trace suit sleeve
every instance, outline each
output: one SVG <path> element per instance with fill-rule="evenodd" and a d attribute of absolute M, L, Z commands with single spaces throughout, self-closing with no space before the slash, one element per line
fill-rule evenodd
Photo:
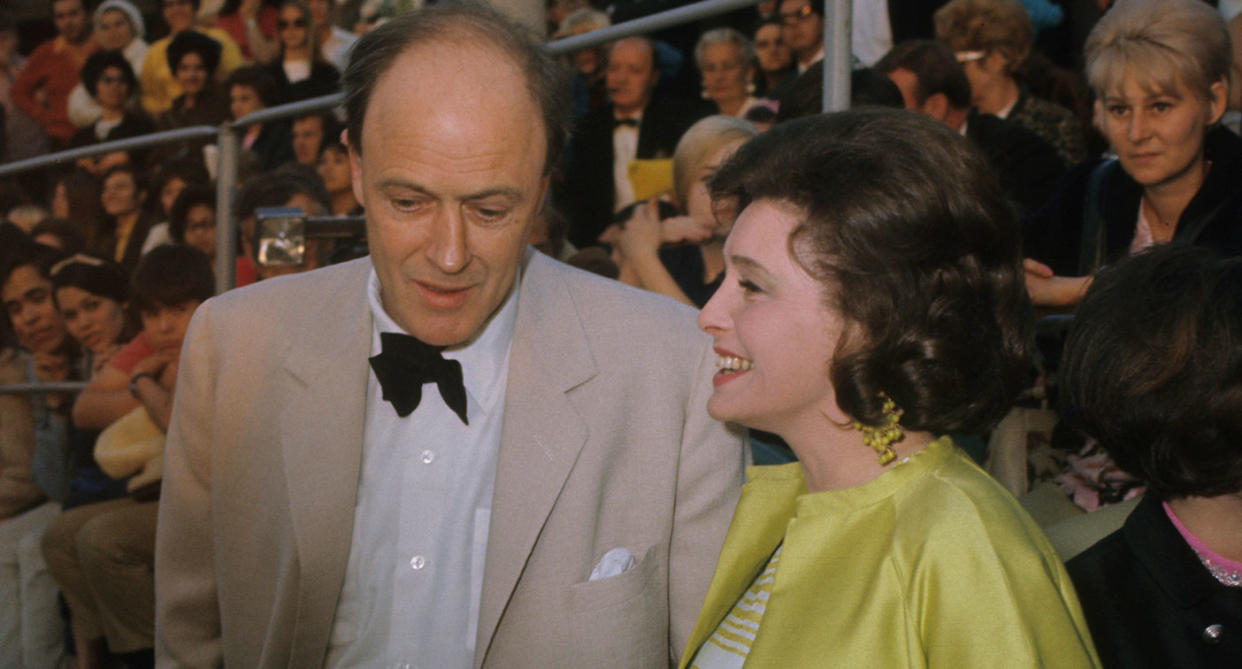
<path fill-rule="evenodd" d="M 686 408 L 686 421 L 682 438 L 669 563 L 669 602 L 671 655 L 674 665 L 683 652 L 703 602 L 742 485 L 744 467 L 751 457 L 741 429 L 716 421 L 707 414 L 706 405 L 712 391 L 711 377 L 714 366 L 714 354 L 709 345 L 704 343 Z"/>
<path fill-rule="evenodd" d="M 155 558 L 156 612 L 156 654 L 158 667 L 212 667 L 222 665 L 221 631 L 215 568 L 211 503 L 211 453 L 213 438 L 214 366 L 210 327 L 210 312 L 213 305 L 210 301 L 200 306 L 192 321 L 183 347 L 172 416 L 167 436 Z"/>

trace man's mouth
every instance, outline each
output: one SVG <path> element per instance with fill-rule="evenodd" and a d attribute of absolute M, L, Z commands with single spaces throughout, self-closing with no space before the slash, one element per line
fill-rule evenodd
<path fill-rule="evenodd" d="M 471 286 L 445 286 L 419 281 L 414 282 L 426 303 L 436 308 L 456 308 L 461 306 L 464 302 Z"/>

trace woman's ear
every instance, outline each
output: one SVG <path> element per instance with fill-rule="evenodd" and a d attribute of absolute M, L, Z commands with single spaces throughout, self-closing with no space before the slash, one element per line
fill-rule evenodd
<path fill-rule="evenodd" d="M 1228 78 L 1213 83 L 1210 88 L 1209 112 L 1208 125 L 1218 123 L 1226 110 L 1228 103 Z"/>

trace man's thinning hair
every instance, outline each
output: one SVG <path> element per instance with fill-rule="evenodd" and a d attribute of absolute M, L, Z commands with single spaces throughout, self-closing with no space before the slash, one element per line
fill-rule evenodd
<path fill-rule="evenodd" d="M 532 100 L 540 110 L 543 119 L 547 145 L 545 173 L 554 165 L 567 141 L 570 121 L 569 71 L 547 52 L 526 27 L 481 4 L 462 2 L 431 6 L 396 17 L 363 36 L 355 45 L 343 78 L 348 138 L 355 151 L 361 152 L 362 128 L 370 97 L 376 84 L 401 54 L 414 47 L 436 44 L 447 48 L 465 44 L 479 44 L 492 47 L 505 54 L 524 75 Z"/>

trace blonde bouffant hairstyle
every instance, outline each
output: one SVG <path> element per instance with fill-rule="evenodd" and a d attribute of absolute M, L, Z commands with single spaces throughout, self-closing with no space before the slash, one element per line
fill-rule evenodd
<path fill-rule="evenodd" d="M 1086 71 L 1088 82 L 1097 97 L 1103 97 L 1120 86 L 1129 72 L 1146 91 L 1175 92 L 1179 80 L 1194 94 L 1206 100 L 1211 98 L 1213 85 L 1219 81 L 1228 84 L 1232 60 L 1231 42 L 1225 22 L 1217 10 L 1200 0 L 1120 0 L 1096 24 L 1085 43 Z"/>

